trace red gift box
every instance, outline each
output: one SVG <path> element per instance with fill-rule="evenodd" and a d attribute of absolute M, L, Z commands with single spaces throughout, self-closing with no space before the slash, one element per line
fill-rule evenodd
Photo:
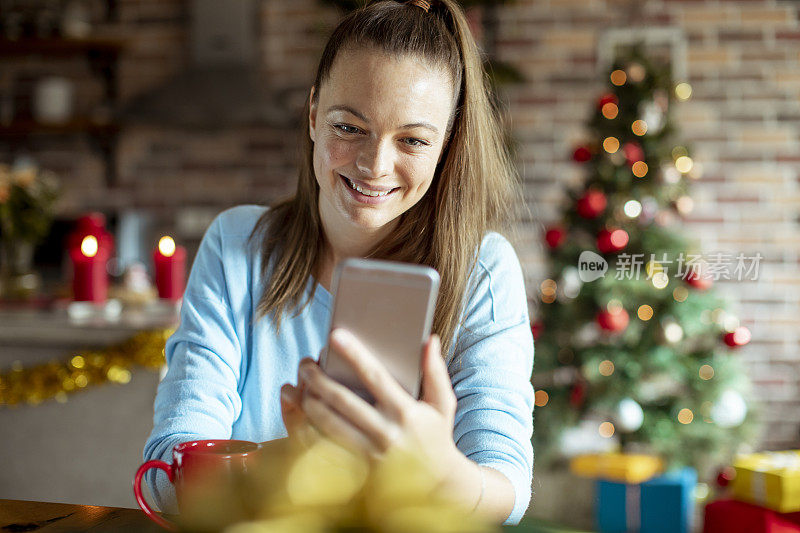
<path fill-rule="evenodd" d="M 739 532 L 756 533 L 800 533 L 800 512 L 790 513 L 781 513 L 753 504 L 732 500 L 721 500 L 706 504 L 703 533 L 735 533 Z"/>

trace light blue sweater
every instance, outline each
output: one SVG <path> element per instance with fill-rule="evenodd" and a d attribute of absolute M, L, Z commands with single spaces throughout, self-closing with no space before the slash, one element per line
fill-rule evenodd
<path fill-rule="evenodd" d="M 238 439 L 261 442 L 287 436 L 280 412 L 279 391 L 284 383 L 296 384 L 298 365 L 302 357 L 316 358 L 324 345 L 330 321 L 332 295 L 318 284 L 313 299 L 298 317 L 284 316 L 279 334 L 268 317 L 253 323 L 255 309 L 263 290 L 259 253 L 247 247 L 247 239 L 265 207 L 240 206 L 221 213 L 207 230 L 194 261 L 183 300 L 180 326 L 167 342 L 165 352 L 168 369 L 158 388 L 154 406 L 154 428 L 144 447 L 143 460 L 160 459 L 171 463 L 171 449 L 180 442 L 211 438 Z M 516 496 L 514 508 L 505 523 L 516 524 L 530 503 L 533 454 L 531 442 L 532 430 L 533 391 L 530 382 L 534 352 L 522 272 L 513 247 L 498 233 L 488 233 L 482 243 L 478 265 L 472 275 L 463 326 L 456 331 L 454 346 L 447 358 L 457 401 L 453 438 L 460 450 L 473 461 L 500 471 L 513 483 Z M 178 513 L 174 491 L 163 471 L 151 469 L 145 477 L 161 511 Z M 305 291 L 311 291 L 313 281 L 310 277 Z"/>

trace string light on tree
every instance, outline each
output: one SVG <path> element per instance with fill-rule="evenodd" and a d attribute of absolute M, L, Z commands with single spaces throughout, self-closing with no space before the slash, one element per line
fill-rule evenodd
<path fill-rule="evenodd" d="M 610 75 L 610 80 L 612 84 L 616 86 L 620 86 L 624 85 L 627 79 L 627 75 L 624 71 L 620 69 L 615 69 L 617 70 L 612 71 Z"/>
<path fill-rule="evenodd" d="M 689 424 L 694 420 L 694 415 L 691 410 L 687 408 L 682 408 L 679 412 L 677 417 L 679 422 L 682 424 Z"/>
<path fill-rule="evenodd" d="M 707 381 L 713 378 L 715 373 L 713 368 L 710 364 L 705 364 L 700 367 L 699 372 L 699 376 L 702 380 Z"/>
<path fill-rule="evenodd" d="M 610 438 L 614 435 L 615 431 L 614 425 L 610 422 L 604 422 L 599 425 L 598 431 L 601 436 L 605 438 Z"/>
<path fill-rule="evenodd" d="M 680 302 L 684 302 L 688 298 L 689 292 L 686 288 L 682 286 L 677 286 L 673 291 L 673 297 L 675 301 Z"/>
<path fill-rule="evenodd" d="M 605 151 L 611 154 L 615 153 L 619 150 L 620 144 L 619 140 L 615 137 L 611 136 L 604 139 L 603 143 L 603 147 Z"/>
<path fill-rule="evenodd" d="M 598 371 L 602 376 L 607 377 L 611 376 L 614 372 L 615 366 L 613 362 L 609 360 L 605 360 L 600 362 L 598 367 Z"/>
<path fill-rule="evenodd" d="M 549 395 L 546 391 L 542 390 L 538 390 L 535 394 L 535 406 L 539 407 L 543 407 L 548 404 L 549 399 Z"/>
<path fill-rule="evenodd" d="M 690 84 L 685 82 L 683 82 L 676 85 L 675 90 L 675 94 L 676 98 L 680 101 L 687 101 L 691 97 L 692 93 L 692 88 Z"/>
<path fill-rule="evenodd" d="M 540 284 L 541 300 L 545 303 L 553 303 L 556 299 L 556 295 L 557 285 L 555 281 L 551 279 L 546 279 Z"/>
<path fill-rule="evenodd" d="M 638 63 L 631 63 L 627 69 L 627 75 L 631 82 L 636 83 L 640 83 L 645 79 L 646 75 L 646 69 L 642 64 Z"/>
<path fill-rule="evenodd" d="M 646 176 L 649 169 L 647 164 L 643 161 L 635 161 L 631 166 L 632 173 L 638 178 L 642 178 Z"/>
<path fill-rule="evenodd" d="M 641 203 L 636 200 L 629 200 L 624 204 L 623 209 L 623 213 L 630 218 L 635 218 L 639 216 L 642 211 L 642 207 Z"/>
<path fill-rule="evenodd" d="M 638 136 L 644 136 L 647 132 L 648 127 L 645 121 L 640 119 L 633 122 L 631 128 L 633 133 Z"/>
<path fill-rule="evenodd" d="M 654 313 L 653 309 L 650 305 L 644 304 L 638 308 L 637 313 L 638 318 L 643 321 L 649 321 L 653 317 Z"/>
<path fill-rule="evenodd" d="M 676 159 L 675 164 L 677 170 L 683 174 L 687 174 L 692 170 L 693 164 L 693 160 L 688 156 L 684 155 Z"/>
<path fill-rule="evenodd" d="M 607 102 L 609 103 L 604 104 L 601 110 L 602 115 L 607 119 L 611 120 L 616 118 L 618 114 L 619 110 L 618 105 L 612 102 Z"/>

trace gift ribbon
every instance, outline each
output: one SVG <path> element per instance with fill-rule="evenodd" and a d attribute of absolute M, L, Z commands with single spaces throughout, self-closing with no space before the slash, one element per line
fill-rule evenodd
<path fill-rule="evenodd" d="M 625 502 L 626 524 L 626 530 L 630 532 L 639 531 L 641 523 L 641 485 L 635 484 L 626 484 Z"/>

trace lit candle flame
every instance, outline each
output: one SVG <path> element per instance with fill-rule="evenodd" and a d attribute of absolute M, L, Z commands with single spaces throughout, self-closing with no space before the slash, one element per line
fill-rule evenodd
<path fill-rule="evenodd" d="M 159 240 L 158 247 L 159 251 L 162 255 L 166 257 L 170 257 L 174 255 L 176 248 L 174 240 L 169 236 L 164 236 Z"/>
<path fill-rule="evenodd" d="M 93 257 L 97 254 L 98 250 L 98 242 L 96 236 L 90 235 L 85 237 L 82 241 L 81 246 L 81 251 L 84 256 L 89 257 Z"/>

